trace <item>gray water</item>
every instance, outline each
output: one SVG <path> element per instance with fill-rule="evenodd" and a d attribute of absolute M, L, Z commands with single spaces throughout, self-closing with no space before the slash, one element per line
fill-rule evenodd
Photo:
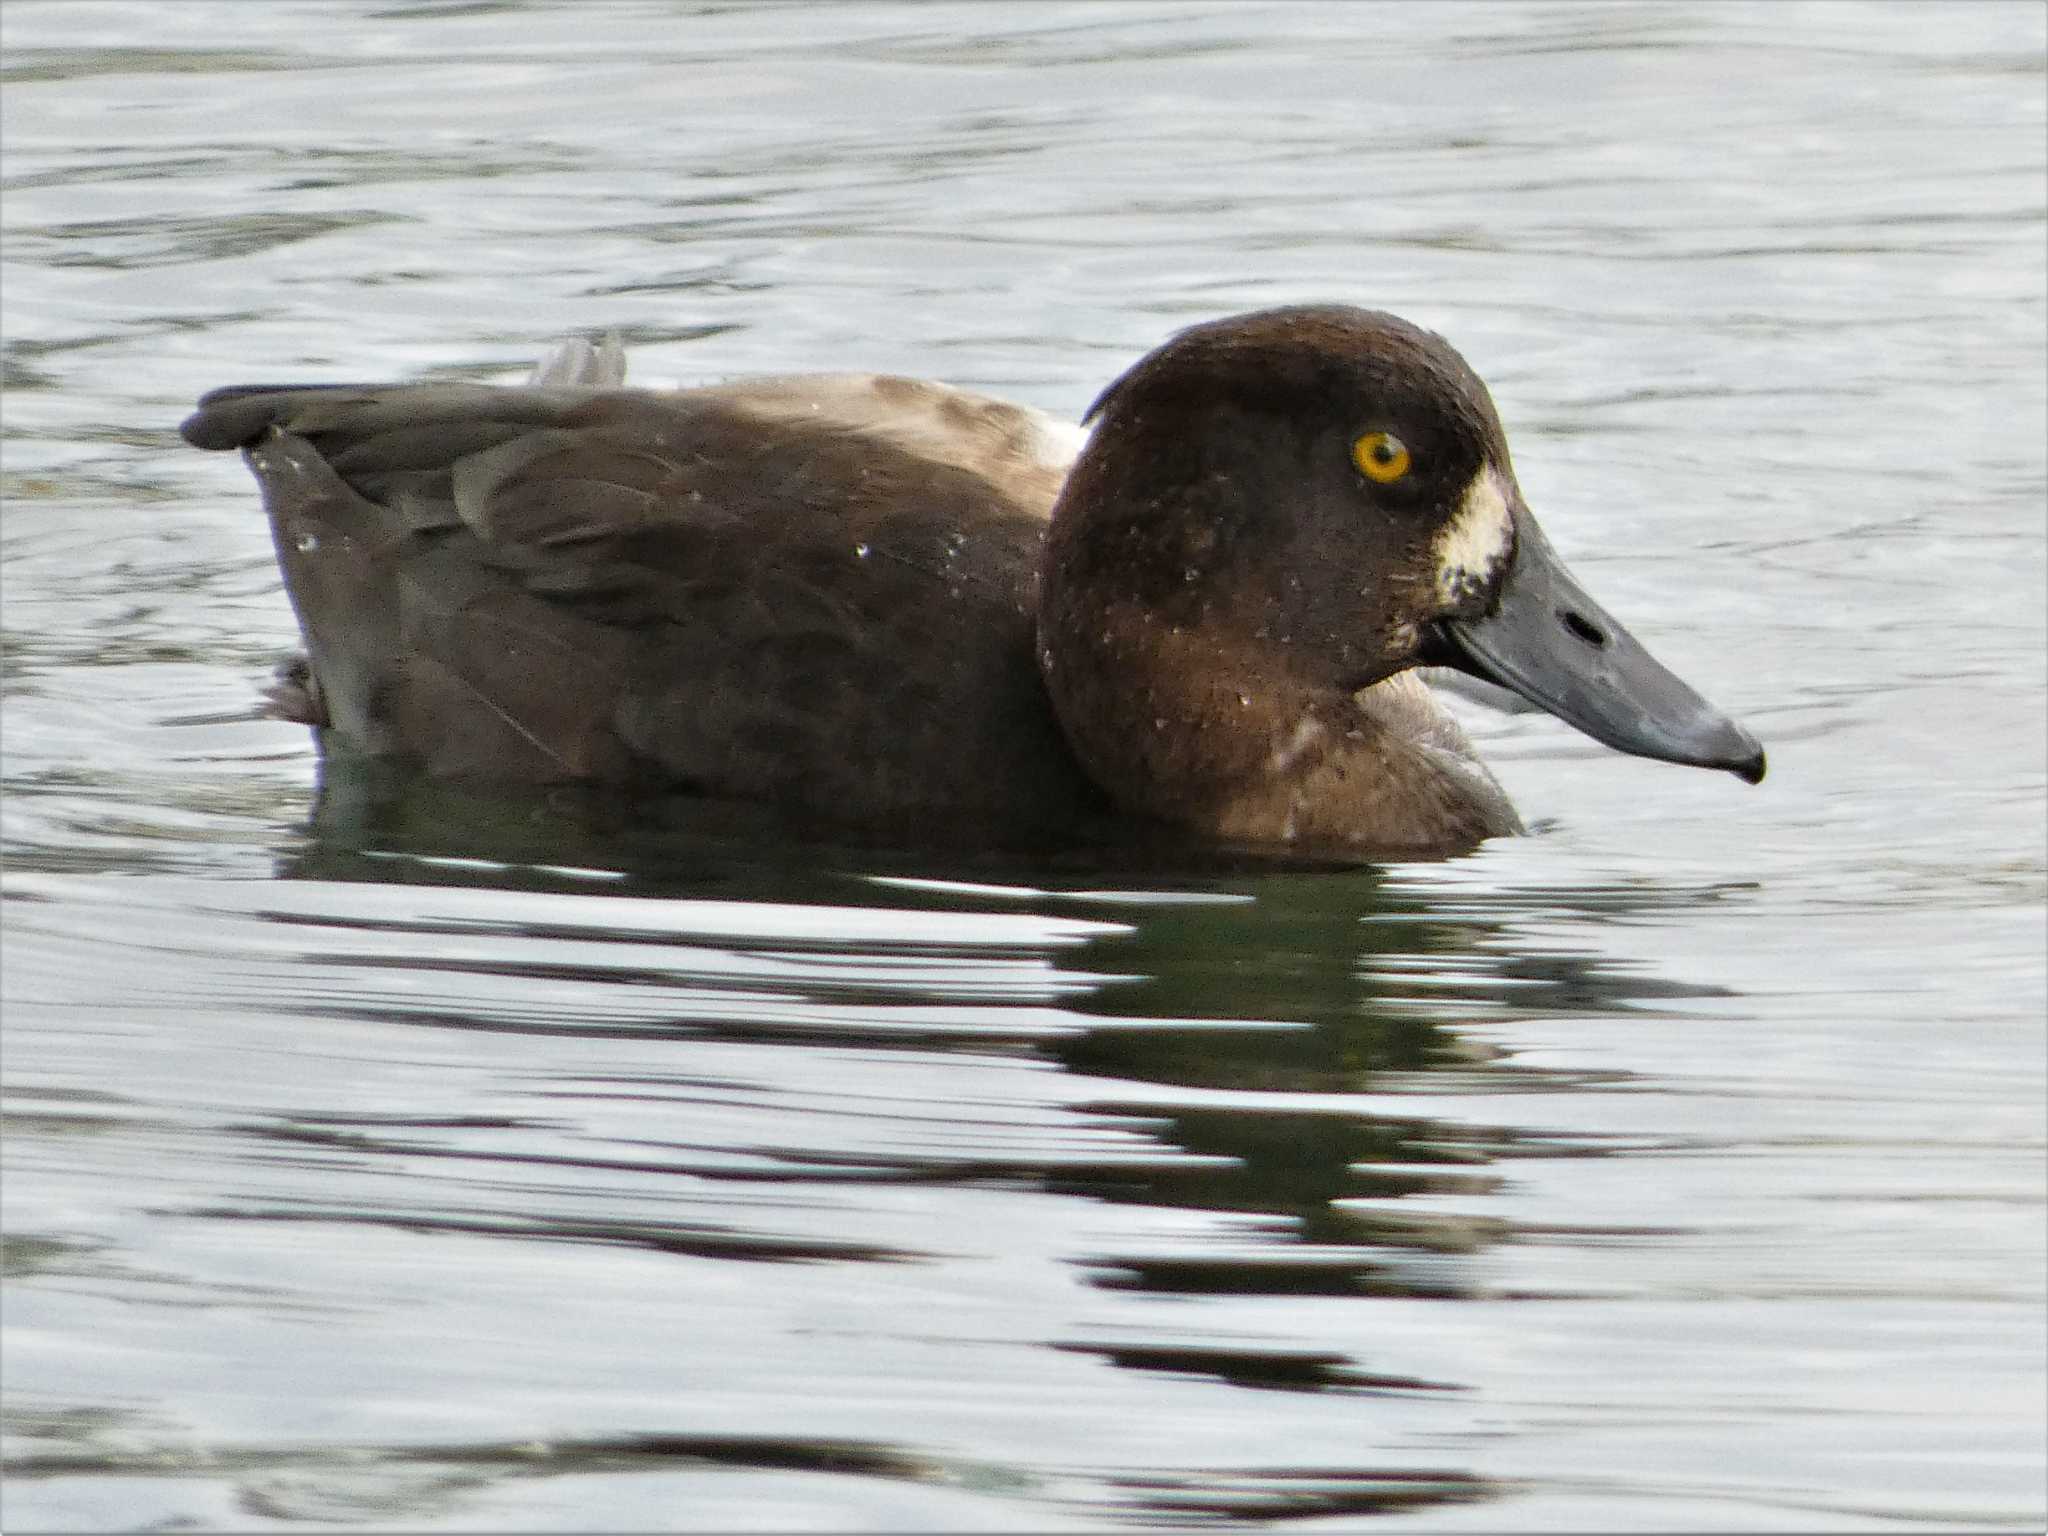
<path fill-rule="evenodd" d="M 1391 1529 L 2038 1529 L 2048 1517 L 2044 1034 L 2047 15 L 2039 5 L 710 5 L 8 3 L 4 5 L 5 1211 L 5 1528 L 1022 1529 L 1309 1524 Z M 258 716 L 258 689 L 295 632 L 246 472 L 174 438 L 195 395 L 231 381 L 517 376 L 555 338 L 619 327 L 643 382 L 830 367 L 925 373 L 1072 415 L 1134 357 L 1191 320 L 1306 298 L 1384 306 L 1448 334 L 1494 387 L 1532 505 L 1598 598 L 1770 747 L 1763 786 L 1617 757 L 1545 717 L 1465 713 L 1537 833 L 1453 861 L 1345 871 L 960 857 L 820 843 L 730 807 L 610 831 L 509 799 L 327 783 L 303 730 Z"/>

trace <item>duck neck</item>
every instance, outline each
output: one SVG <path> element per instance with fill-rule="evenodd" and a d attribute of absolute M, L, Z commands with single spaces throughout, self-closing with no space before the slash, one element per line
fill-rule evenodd
<path fill-rule="evenodd" d="M 1264 655 L 1262 647 L 1231 645 L 1132 605 L 1095 607 L 1054 591 L 1041 606 L 1038 649 L 1042 674 L 1067 741 L 1090 776 L 1125 809 L 1229 841 L 1448 851 L 1518 827 L 1504 797 L 1417 677 L 1404 673 L 1357 694 L 1290 681 L 1283 657 Z"/>

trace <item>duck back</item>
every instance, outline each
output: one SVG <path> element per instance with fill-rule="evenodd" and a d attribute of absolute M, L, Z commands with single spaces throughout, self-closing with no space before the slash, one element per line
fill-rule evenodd
<path fill-rule="evenodd" d="M 1102 798 L 1079 771 L 1052 716 L 1034 658 L 1033 625 L 1045 522 L 1075 443 L 1054 423 L 1018 406 L 915 381 L 850 374 L 676 391 L 436 384 L 227 389 L 208 396 L 183 431 L 199 447 L 243 449 L 260 483 L 286 584 L 308 644 L 308 678 L 294 709 L 354 751 L 413 761 L 436 775 L 651 787 L 773 801 L 863 821 L 943 812 L 1053 822 L 1097 811 Z"/>

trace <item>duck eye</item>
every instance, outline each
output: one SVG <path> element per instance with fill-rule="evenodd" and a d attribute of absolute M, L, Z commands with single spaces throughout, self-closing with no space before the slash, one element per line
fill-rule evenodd
<path fill-rule="evenodd" d="M 1400 439 L 1387 432 L 1371 432 L 1358 437 L 1352 445 L 1352 458 L 1358 469 L 1369 479 L 1379 484 L 1391 484 L 1408 474 L 1411 463 L 1410 452 Z"/>

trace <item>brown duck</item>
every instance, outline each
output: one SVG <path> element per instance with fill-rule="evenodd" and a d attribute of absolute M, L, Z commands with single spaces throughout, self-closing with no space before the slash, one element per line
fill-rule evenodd
<path fill-rule="evenodd" d="M 1521 827 L 1504 793 L 1413 668 L 1449 665 L 1510 689 L 1619 751 L 1762 778 L 1758 741 L 1657 663 L 1567 572 L 1524 505 L 1488 391 L 1444 340 L 1387 314 L 1319 305 L 1278 309 L 1197 325 L 1168 340 L 1104 391 L 1079 430 L 1017 405 L 923 381 L 861 374 L 782 377 L 672 392 L 621 388 L 621 361 L 575 354 L 533 385 L 242 386 L 211 392 L 181 430 L 196 447 L 243 450 L 260 485 L 308 654 L 279 708 L 320 730 L 324 748 L 406 760 L 430 774 L 772 799 L 840 822 L 928 829 L 997 824 L 1058 830 L 1110 814 L 1170 823 L 1214 840 L 1399 854 L 1448 854 Z"/>

